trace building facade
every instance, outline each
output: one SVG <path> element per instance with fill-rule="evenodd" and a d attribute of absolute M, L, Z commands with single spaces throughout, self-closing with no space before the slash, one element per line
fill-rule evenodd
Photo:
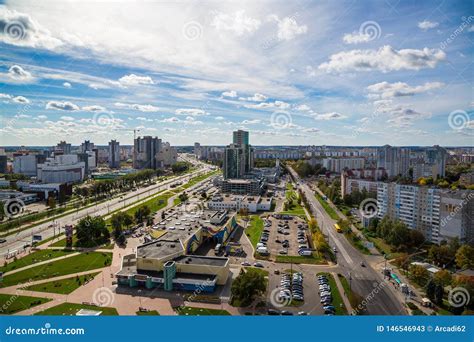
<path fill-rule="evenodd" d="M 110 168 L 120 168 L 120 147 L 119 142 L 115 140 L 111 140 L 108 144 L 108 164 Z"/>

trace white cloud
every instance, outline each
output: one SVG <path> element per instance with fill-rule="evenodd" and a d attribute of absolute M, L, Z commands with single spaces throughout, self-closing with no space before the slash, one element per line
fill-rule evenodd
<path fill-rule="evenodd" d="M 321 64 L 318 69 L 331 73 L 339 73 L 357 71 L 370 71 L 377 70 L 385 73 L 390 71 L 407 70 L 419 70 L 425 68 L 434 68 L 439 62 L 444 60 L 446 56 L 442 50 L 425 48 L 421 50 L 413 49 L 406 49 L 396 50 L 389 46 L 384 46 L 377 50 L 354 50 L 341 52 L 331 55 L 329 61 Z"/>
<path fill-rule="evenodd" d="M 47 118 L 47 116 L 45 115 L 38 115 L 37 118 L 38 119 L 42 120 L 46 120 Z"/>
<path fill-rule="evenodd" d="M 337 112 L 331 112 L 327 113 L 321 114 L 315 113 L 310 115 L 313 116 L 315 120 L 325 120 L 323 121 L 336 120 L 344 119 L 348 116 L 346 116 Z"/>
<path fill-rule="evenodd" d="M 144 112 L 157 112 L 161 109 L 158 107 L 154 106 L 150 104 L 129 104 L 117 102 L 115 105 L 116 107 L 121 108 L 130 109 L 139 111 Z"/>
<path fill-rule="evenodd" d="M 49 101 L 46 106 L 46 109 L 58 110 L 65 111 L 76 111 L 80 110 L 79 106 L 78 106 L 75 104 L 67 101 L 63 102 L 59 101 Z"/>
<path fill-rule="evenodd" d="M 423 21 L 418 23 L 418 27 L 423 30 L 425 31 L 431 29 L 435 28 L 439 26 L 439 23 L 437 22 L 433 22 L 426 20 Z"/>
<path fill-rule="evenodd" d="M 235 14 L 217 13 L 211 22 L 211 26 L 215 27 L 219 31 L 228 31 L 233 33 L 238 36 L 241 36 L 247 34 L 251 34 L 257 30 L 260 26 L 261 22 L 257 19 L 252 18 L 246 15 L 244 10 L 241 10 L 234 13 Z"/>
<path fill-rule="evenodd" d="M 216 119 L 215 120 L 221 121 L 225 119 L 224 118 L 223 116 L 218 116 L 214 118 Z"/>
<path fill-rule="evenodd" d="M 189 108 L 191 109 L 176 109 L 175 114 L 178 115 L 201 116 L 208 115 L 210 114 L 201 109 L 193 108 Z"/>
<path fill-rule="evenodd" d="M 124 86 L 128 86 L 147 85 L 151 85 L 155 84 L 151 77 L 147 76 L 140 76 L 133 74 L 129 74 L 131 75 L 126 75 L 122 77 L 118 80 L 121 85 Z"/>
<path fill-rule="evenodd" d="M 427 118 L 431 117 L 431 113 L 421 112 L 414 109 L 408 104 L 400 105 L 402 104 L 396 104 L 391 100 L 374 101 L 375 113 L 383 114 L 388 116 L 388 121 L 386 121 L 396 127 L 407 127 L 411 125 L 413 121 Z"/>
<path fill-rule="evenodd" d="M 371 94 L 373 99 L 378 97 L 384 99 L 396 97 L 409 96 L 429 91 L 435 89 L 441 88 L 444 84 L 440 82 L 428 82 L 423 85 L 415 86 L 411 86 L 406 83 L 402 82 L 391 83 L 385 82 L 381 82 L 368 86 L 367 89 Z"/>
<path fill-rule="evenodd" d="M 41 26 L 27 14 L 7 9 L 6 6 L 0 6 L 0 42 L 13 45 L 36 48 L 43 48 L 52 50 L 63 44 L 59 39 L 52 37 L 50 32 Z"/>
<path fill-rule="evenodd" d="M 17 97 L 13 97 L 12 99 L 15 103 L 28 104 L 30 103 L 30 100 L 22 96 L 15 96 Z"/>
<path fill-rule="evenodd" d="M 355 31 L 351 33 L 349 33 L 344 35 L 343 38 L 344 43 L 349 44 L 356 44 L 368 42 L 372 40 L 373 39 L 371 35 L 368 33 Z"/>
<path fill-rule="evenodd" d="M 27 71 L 20 66 L 18 65 L 14 65 L 9 68 L 7 76 L 12 80 L 20 82 L 28 82 L 32 80 L 33 78 L 30 72 Z"/>
<path fill-rule="evenodd" d="M 98 105 L 92 105 L 90 106 L 85 106 L 81 108 L 83 111 L 94 112 L 106 112 L 107 110 L 106 108 Z"/>
<path fill-rule="evenodd" d="M 310 111 L 311 109 L 308 105 L 304 104 L 303 104 L 296 106 L 296 108 L 295 109 L 299 111 Z"/>
<path fill-rule="evenodd" d="M 231 91 L 227 91 L 222 93 L 221 96 L 225 97 L 236 98 L 238 96 L 236 91 L 232 90 Z"/>
<path fill-rule="evenodd" d="M 267 100 L 267 97 L 264 95 L 259 93 L 255 93 L 253 96 L 249 97 L 240 97 L 239 100 L 248 101 L 258 102 L 262 102 Z"/>
<path fill-rule="evenodd" d="M 283 101 L 278 100 L 274 102 L 264 102 L 257 104 L 250 104 L 244 105 L 244 107 L 254 109 L 279 109 L 283 110 L 284 109 L 288 109 L 290 106 L 290 104 Z"/>
<path fill-rule="evenodd" d="M 68 122 L 73 121 L 75 120 L 73 117 L 69 116 L 61 116 L 60 119 L 64 121 L 70 121 Z"/>
<path fill-rule="evenodd" d="M 281 19 L 276 15 L 270 15 L 269 19 L 278 23 L 278 29 L 277 36 L 279 40 L 283 40 L 287 41 L 292 39 L 299 35 L 307 33 L 307 26 L 305 25 L 298 26 L 297 21 L 292 17 L 285 17 Z"/>
<path fill-rule="evenodd" d="M 153 122 L 153 120 L 145 117 L 137 117 L 136 120 L 149 122 Z"/>
<path fill-rule="evenodd" d="M 64 82 L 63 85 L 65 88 L 71 88 L 72 87 L 71 83 L 67 82 Z"/>
<path fill-rule="evenodd" d="M 261 120 L 255 119 L 253 120 L 244 120 L 240 123 L 243 124 L 257 124 L 261 123 Z"/>

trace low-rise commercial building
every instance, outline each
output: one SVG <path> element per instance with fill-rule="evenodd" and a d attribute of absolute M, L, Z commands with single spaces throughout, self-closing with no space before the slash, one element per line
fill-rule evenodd
<path fill-rule="evenodd" d="M 245 209 L 249 212 L 254 213 L 260 211 L 267 211 L 271 210 L 273 198 L 271 197 L 254 196 L 242 195 L 218 194 L 212 197 L 207 203 L 209 209 L 216 210 L 229 210 L 238 211 L 241 209 Z"/>
<path fill-rule="evenodd" d="M 78 160 L 78 155 L 58 155 L 53 158 L 49 158 L 42 164 L 38 164 L 38 180 L 44 183 L 60 183 L 79 182 L 84 179 L 86 172 L 86 163 Z"/>

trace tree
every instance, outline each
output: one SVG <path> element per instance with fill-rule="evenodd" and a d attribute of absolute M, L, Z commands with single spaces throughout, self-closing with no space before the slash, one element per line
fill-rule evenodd
<path fill-rule="evenodd" d="M 434 297 L 434 302 L 439 305 L 443 303 L 443 301 L 444 289 L 442 285 L 437 284 L 435 288 Z"/>
<path fill-rule="evenodd" d="M 432 301 L 434 302 L 435 301 L 436 285 L 434 281 L 430 280 L 426 285 L 425 289 L 427 297 Z"/>
<path fill-rule="evenodd" d="M 252 303 L 254 299 L 266 292 L 266 281 L 264 275 L 256 269 L 249 268 L 247 269 L 241 269 L 239 276 L 236 278 L 232 284 L 231 291 L 234 303 L 238 303 L 242 306 L 248 306 Z"/>
<path fill-rule="evenodd" d="M 455 256 L 456 260 L 456 264 L 459 268 L 463 269 L 470 268 L 474 268 L 474 248 L 468 245 L 462 245 L 457 251 Z"/>
<path fill-rule="evenodd" d="M 452 278 L 451 273 L 447 270 L 441 270 L 437 272 L 436 272 L 433 277 L 434 282 L 438 285 L 441 285 L 443 288 L 451 284 L 452 280 Z"/>
<path fill-rule="evenodd" d="M 48 199 L 48 205 L 50 209 L 55 209 L 56 207 L 56 200 L 54 196 L 49 196 Z"/>
<path fill-rule="evenodd" d="M 77 239 L 76 246 L 81 247 L 95 247 L 102 244 L 108 242 L 110 238 L 110 234 L 106 226 L 105 220 L 101 217 L 95 217 L 87 216 L 80 220 L 76 226 L 76 233 Z"/>
<path fill-rule="evenodd" d="M 410 278 L 418 284 L 422 286 L 424 286 L 427 282 L 428 281 L 430 276 L 428 271 L 423 267 L 418 265 L 413 265 L 409 266 Z"/>
<path fill-rule="evenodd" d="M 139 224 L 144 222 L 150 214 L 151 212 L 150 208 L 146 205 L 143 205 L 136 210 L 134 214 L 135 220 L 136 223 Z"/>

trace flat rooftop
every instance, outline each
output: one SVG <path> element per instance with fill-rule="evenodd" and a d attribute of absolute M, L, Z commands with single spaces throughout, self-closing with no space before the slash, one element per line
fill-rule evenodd
<path fill-rule="evenodd" d="M 174 240 L 162 239 L 151 241 L 137 247 L 137 257 L 142 258 L 156 259 L 160 259 L 169 255 L 181 252 L 184 252 L 184 247 L 179 239 Z"/>
<path fill-rule="evenodd" d="M 177 263 L 184 263 L 194 265 L 200 265 L 221 266 L 225 266 L 228 261 L 228 258 L 216 257 L 201 256 L 191 255 L 184 255 L 173 259 Z"/>

